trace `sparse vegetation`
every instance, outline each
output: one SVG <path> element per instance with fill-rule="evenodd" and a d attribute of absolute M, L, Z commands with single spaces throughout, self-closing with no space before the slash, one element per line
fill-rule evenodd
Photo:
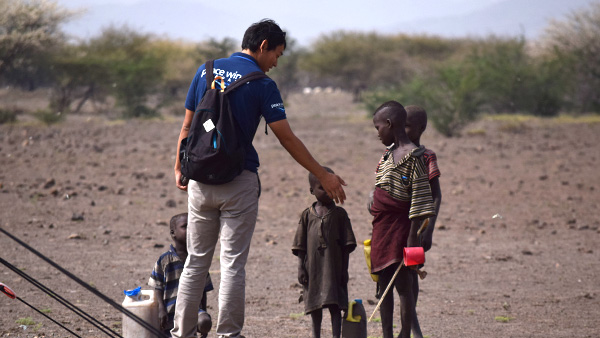
<path fill-rule="evenodd" d="M 289 317 L 294 320 L 301 318 L 306 314 L 303 312 L 301 313 L 290 313 Z"/>
<path fill-rule="evenodd" d="M 42 122 L 47 125 L 51 125 L 59 122 L 63 120 L 65 115 L 60 112 L 53 112 L 49 110 L 41 110 L 34 112 L 34 114 L 33 114 L 36 118 Z"/>
<path fill-rule="evenodd" d="M 497 316 L 495 317 L 495 321 L 502 323 L 507 323 L 515 319 L 514 317 L 511 317 L 507 315 L 503 315 L 501 316 Z"/>
<path fill-rule="evenodd" d="M 31 317 L 27 317 L 25 318 L 20 318 L 15 321 L 17 325 L 23 325 L 28 326 L 35 325 L 36 323 Z"/>
<path fill-rule="evenodd" d="M 17 118 L 17 112 L 13 110 L 9 109 L 5 109 L 0 107 L 0 124 L 9 123 L 15 122 Z"/>

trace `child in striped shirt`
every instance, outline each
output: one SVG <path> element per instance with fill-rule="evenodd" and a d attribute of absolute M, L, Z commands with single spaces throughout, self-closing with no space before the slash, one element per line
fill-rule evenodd
<path fill-rule="evenodd" d="M 395 101 L 389 101 L 380 106 L 374 113 L 373 122 L 382 143 L 388 147 L 381 159 L 376 171 L 375 188 L 370 212 L 374 216 L 371 245 L 371 261 L 372 273 L 378 274 L 380 286 L 384 288 L 391 282 L 395 271 L 403 259 L 403 248 L 420 246 L 417 232 L 423 220 L 436 214 L 428 177 L 428 173 L 423 156 L 426 149 L 422 146 L 417 147 L 408 137 L 405 130 L 407 113 L 403 106 Z M 402 328 L 399 338 L 409 338 L 415 310 L 413 287 L 416 276 L 415 270 L 403 266 L 392 283 L 400 296 Z M 394 309 L 393 292 L 388 292 L 381 304 L 380 311 L 384 338 L 393 338 L 393 313 Z"/>
<path fill-rule="evenodd" d="M 170 221 L 170 235 L 174 242 L 170 246 L 170 250 L 162 254 L 157 261 L 148 282 L 149 286 L 154 287 L 155 293 L 155 297 L 158 301 L 159 325 L 166 335 L 170 337 L 170 331 L 174 325 L 173 321 L 179 281 L 187 255 L 186 237 L 188 220 L 188 213 L 182 213 L 172 217 Z M 214 289 L 210 278 L 210 274 L 207 274 L 204 292 L 198 314 L 198 330 L 201 338 L 206 337 L 212 326 L 211 316 L 206 312 L 206 292 Z"/>
<path fill-rule="evenodd" d="M 431 189 L 434 206 L 436 215 L 429 218 L 429 223 L 427 227 L 421 234 L 419 240 L 425 251 L 428 251 L 432 245 L 432 236 L 436 220 L 439 213 L 442 197 L 440 185 L 439 181 L 440 173 L 437 163 L 436 153 L 426 147 L 423 156 L 428 173 L 429 184 Z M 405 129 L 407 135 L 411 142 L 420 147 L 420 139 L 427 126 L 427 114 L 424 108 L 414 105 L 405 107 L 407 114 Z M 412 328 L 413 338 L 423 338 L 416 312 L 413 317 Z M 419 292 L 419 288 L 418 277 L 413 282 L 413 292 L 416 304 Z"/>

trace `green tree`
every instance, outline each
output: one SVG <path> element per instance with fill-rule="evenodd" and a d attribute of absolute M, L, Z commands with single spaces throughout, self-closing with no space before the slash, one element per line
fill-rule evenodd
<path fill-rule="evenodd" d="M 32 90 L 36 85 L 36 78 L 42 76 L 44 55 L 50 53 L 53 49 L 62 45 L 65 41 L 65 37 L 59 26 L 74 16 L 76 13 L 62 8 L 54 1 L 34 0 L 0 0 L 0 77 L 14 84 L 24 85 Z"/>
<path fill-rule="evenodd" d="M 226 37 L 221 40 L 218 40 L 214 38 L 211 38 L 207 41 L 199 43 L 196 48 L 196 52 L 198 65 L 202 64 L 209 60 L 227 57 L 238 49 L 236 40 L 231 38 Z"/>
<path fill-rule="evenodd" d="M 546 29 L 542 41 L 546 53 L 552 55 L 561 65 L 563 72 L 570 75 L 568 81 L 570 88 L 566 98 L 571 104 L 572 109 L 582 112 L 592 111 L 600 112 L 600 63 L 600 2 L 592 2 L 589 7 L 572 13 L 562 20 L 553 20 Z"/>
<path fill-rule="evenodd" d="M 123 26 L 124 27 L 107 27 L 99 37 L 91 40 L 86 47 L 87 52 L 102 59 L 103 64 L 108 65 L 104 82 L 111 80 L 107 91 L 116 97 L 116 104 L 123 109 L 122 113 L 124 117 L 135 117 L 156 115 L 156 111 L 147 105 L 148 96 L 158 90 L 166 68 L 165 60 L 161 56 L 152 46 L 152 35 L 142 34 Z"/>

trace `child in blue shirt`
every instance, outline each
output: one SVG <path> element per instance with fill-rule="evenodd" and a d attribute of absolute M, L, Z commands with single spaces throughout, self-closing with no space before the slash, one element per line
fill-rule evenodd
<path fill-rule="evenodd" d="M 170 246 L 170 250 L 162 254 L 157 261 L 150 277 L 148 285 L 154 287 L 155 293 L 155 297 L 158 301 L 159 319 L 160 328 L 170 337 L 170 331 L 174 326 L 173 321 L 179 281 L 187 255 L 186 238 L 188 218 L 188 213 L 182 213 L 172 217 L 170 221 L 170 235 L 174 242 Z M 206 292 L 214 289 L 209 273 L 208 275 L 198 316 L 198 330 L 200 337 L 205 338 L 212 327 L 212 323 L 210 315 L 206 311 Z"/>

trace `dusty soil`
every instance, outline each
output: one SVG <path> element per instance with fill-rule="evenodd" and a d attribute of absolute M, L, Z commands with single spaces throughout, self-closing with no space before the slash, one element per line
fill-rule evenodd
<path fill-rule="evenodd" d="M 600 183 L 600 123 L 558 123 L 554 121 L 485 121 L 469 126 L 463 137 L 446 139 L 430 128 L 423 137 L 423 143 L 438 153 L 443 201 L 432 250 L 427 255 L 427 277 L 421 284 L 418 312 L 423 332 L 430 337 L 597 337 L 600 330 L 600 223 L 598 218 Z M 150 121 L 111 121 L 93 116 L 73 116 L 62 124 L 46 127 L 29 121 L 0 126 L 0 226 L 120 304 L 124 290 L 146 285 L 154 261 L 170 245 L 167 223 L 172 215 L 186 210 L 186 194 L 175 189 L 172 171 L 176 143 L 182 116 Z M 248 337 L 310 337 L 310 323 L 298 301 L 299 289 L 296 279 L 296 259 L 289 250 L 300 212 L 312 202 L 307 183 L 307 173 L 282 149 L 273 135 L 266 136 L 260 129 L 254 142 L 262 160 L 260 171 L 263 188 L 258 221 L 247 268 L 246 308 L 247 316 L 243 333 Z M 373 172 L 383 149 L 366 114 L 344 94 L 291 97 L 287 106 L 291 126 L 320 162 L 333 168 L 348 182 L 346 207 L 358 240 L 369 239 L 371 224 L 364 203 L 373 184 Z M 120 329 L 122 314 L 4 235 L 0 234 L 1 257 L 111 327 Z M 68 333 L 16 300 L 0 296 L 0 337 L 68 337 Z M 85 337 L 104 337 L 100 332 L 1 264 L 0 281 L 10 286 L 18 296 Z M 368 275 L 361 246 L 351 255 L 349 289 L 352 298 L 363 298 L 369 315 L 375 307 L 375 286 Z M 367 325 L 370 337 L 381 337 L 380 322 Z M 208 301 L 211 314 L 216 312 L 218 292 L 210 292 Z M 211 270 L 215 284 L 219 285 L 219 262 L 216 256 Z M 28 317 L 40 325 L 19 326 L 15 321 Z M 329 316 L 324 315 L 323 335 L 330 336 Z"/>

